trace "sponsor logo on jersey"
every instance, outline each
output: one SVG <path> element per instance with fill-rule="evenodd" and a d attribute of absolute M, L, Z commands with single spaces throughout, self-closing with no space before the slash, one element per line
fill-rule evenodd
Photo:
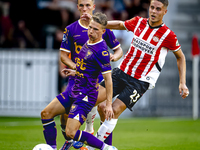
<path fill-rule="evenodd" d="M 110 66 L 112 64 L 108 63 L 103 65 L 102 66 L 102 67 L 106 67 L 106 68 Z"/>
<path fill-rule="evenodd" d="M 72 37 L 78 37 L 82 35 L 80 35 L 75 35 Z"/>
<path fill-rule="evenodd" d="M 60 95 L 61 95 L 64 100 L 65 98 L 65 97 L 61 92 Z"/>
<path fill-rule="evenodd" d="M 150 80 L 150 76 L 149 78 L 147 75 L 146 80 Z"/>
<path fill-rule="evenodd" d="M 102 55 L 104 56 L 108 56 L 108 52 L 106 51 L 102 51 Z"/>
<path fill-rule="evenodd" d="M 66 34 L 63 34 L 63 37 L 62 42 L 64 42 L 68 39 L 67 38 Z"/>
<path fill-rule="evenodd" d="M 179 46 L 179 43 L 177 39 L 176 44 L 176 46 Z"/>
<path fill-rule="evenodd" d="M 142 31 L 140 30 L 142 29 L 138 28 L 139 33 Z"/>
<path fill-rule="evenodd" d="M 153 55 L 155 51 L 156 47 L 153 45 L 149 43 L 148 43 L 145 41 L 135 36 L 135 37 L 132 42 L 132 45 L 136 48 L 142 51 L 151 55 Z"/>
<path fill-rule="evenodd" d="M 86 121 L 86 117 L 82 114 L 81 113 L 81 118 L 85 121 Z"/>

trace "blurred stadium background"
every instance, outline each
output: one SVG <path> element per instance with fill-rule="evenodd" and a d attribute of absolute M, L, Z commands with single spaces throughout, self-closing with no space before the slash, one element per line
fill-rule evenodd
<path fill-rule="evenodd" d="M 76 10 L 76 0 L 63 1 L 62 7 L 51 7 L 52 0 L 0 0 L 1 11 L 0 42 L 0 116 L 16 116 L 39 117 L 42 109 L 60 92 L 59 57 L 59 48 L 62 37 L 62 32 L 65 26 L 69 24 L 78 18 Z M 192 79 L 193 75 L 192 68 L 192 64 L 193 60 L 191 55 L 192 37 L 195 35 L 200 38 L 200 0 L 169 0 L 168 12 L 164 18 L 164 22 L 176 33 L 187 60 L 187 85 L 190 91 L 190 95 L 184 100 L 180 97 L 178 89 L 179 79 L 175 56 L 169 51 L 164 68 L 159 78 L 156 86 L 153 90 L 149 90 L 143 97 L 134 107 L 133 112 L 125 111 L 121 117 L 183 117 L 192 118 L 193 112 L 193 94 Z M 98 10 L 104 11 L 112 19 L 120 19 L 124 20 L 134 16 L 139 15 L 148 17 L 147 13 L 148 9 L 148 0 L 141 0 L 142 4 L 136 5 L 138 0 L 131 0 L 131 5 L 121 5 L 118 0 L 96 0 Z M 132 38 L 130 33 L 119 31 L 114 32 L 121 44 L 125 54 Z M 141 10 L 131 15 L 130 10 L 134 8 Z M 120 62 L 112 63 L 113 68 L 117 66 Z M 124 6 L 122 8 L 117 6 Z"/>

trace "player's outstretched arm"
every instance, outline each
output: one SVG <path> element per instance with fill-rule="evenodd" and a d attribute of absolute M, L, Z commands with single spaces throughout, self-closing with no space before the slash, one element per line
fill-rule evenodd
<path fill-rule="evenodd" d="M 107 24 L 106 28 L 111 29 L 122 30 L 126 30 L 126 29 L 123 24 L 125 22 L 121 21 L 108 21 Z"/>
<path fill-rule="evenodd" d="M 175 56 L 177 60 L 177 64 L 179 73 L 179 80 L 180 78 L 179 85 L 179 92 L 181 96 L 183 99 L 187 97 L 189 94 L 189 90 L 186 85 L 186 63 L 185 56 L 182 51 L 181 49 L 175 52 L 174 53 Z"/>

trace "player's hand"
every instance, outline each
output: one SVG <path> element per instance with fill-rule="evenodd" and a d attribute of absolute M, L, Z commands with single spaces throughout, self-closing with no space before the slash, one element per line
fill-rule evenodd
<path fill-rule="evenodd" d="M 88 13 L 83 13 L 81 17 L 79 18 L 81 19 L 89 22 L 91 20 L 92 16 Z"/>
<path fill-rule="evenodd" d="M 106 106 L 104 110 L 105 116 L 106 121 L 107 120 L 111 120 L 114 116 L 113 110 L 112 107 L 112 103 L 108 102 L 106 102 Z"/>
<path fill-rule="evenodd" d="M 68 69 L 66 68 L 62 70 L 62 73 L 65 74 L 66 77 L 71 76 L 75 76 L 76 70 Z"/>
<path fill-rule="evenodd" d="M 114 56 L 111 52 L 110 54 L 110 61 L 115 61 L 115 54 Z"/>
<path fill-rule="evenodd" d="M 189 90 L 185 84 L 179 84 L 179 92 L 181 96 L 183 99 L 187 97 L 189 94 Z"/>

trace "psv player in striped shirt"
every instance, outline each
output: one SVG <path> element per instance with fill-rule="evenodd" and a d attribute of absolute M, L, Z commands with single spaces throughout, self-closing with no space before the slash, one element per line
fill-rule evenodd
<path fill-rule="evenodd" d="M 126 30 L 134 33 L 134 35 L 129 49 L 127 53 L 124 57 L 119 67 L 114 69 L 112 74 L 113 84 L 113 97 L 119 94 L 119 95 L 112 105 L 114 114 L 114 118 L 110 120 L 105 120 L 99 129 L 97 133 L 98 138 L 104 141 L 107 136 L 111 133 L 115 126 L 118 118 L 123 111 L 127 108 L 131 109 L 134 105 L 148 89 L 154 88 L 163 66 L 165 61 L 165 58 L 168 52 L 169 51 L 173 52 L 177 60 L 177 64 L 179 73 L 179 93 L 183 99 L 187 97 L 189 93 L 189 91 L 186 85 L 186 68 L 185 57 L 181 49 L 181 47 L 174 32 L 167 27 L 162 21 L 163 17 L 167 12 L 168 0 L 151 0 L 149 10 L 149 18 L 135 17 L 131 19 L 124 22 L 122 21 L 108 21 L 107 28 L 112 29 L 122 30 Z M 103 82 L 100 87 L 99 97 L 101 97 L 101 99 L 105 99 L 105 86 Z M 99 112 L 102 121 L 104 118 L 104 105 L 99 104 Z M 92 149 L 91 147 L 87 147 L 88 149 Z"/>

